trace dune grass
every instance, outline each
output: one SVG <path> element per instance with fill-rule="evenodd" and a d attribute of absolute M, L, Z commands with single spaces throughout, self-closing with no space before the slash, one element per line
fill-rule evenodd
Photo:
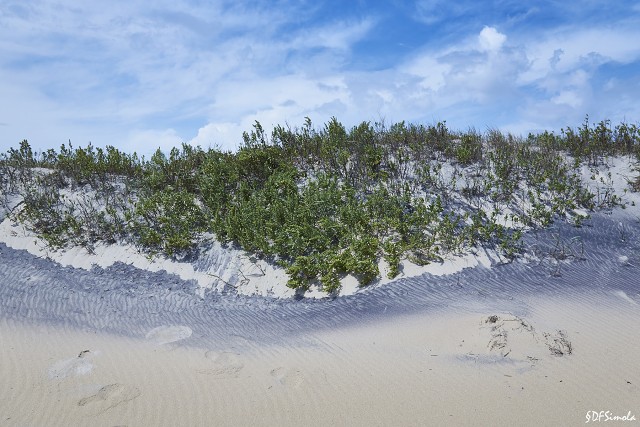
<path fill-rule="evenodd" d="M 335 118 L 316 130 L 308 119 L 300 128 L 277 126 L 269 136 L 257 121 L 252 130 L 244 134 L 241 148 L 235 153 L 184 145 L 165 154 L 159 150 L 148 160 L 113 148 L 61 146 L 60 150 L 34 153 L 26 140 L 0 157 L 0 184 L 2 203 L 11 208 L 12 218 L 25 224 L 55 248 L 79 244 L 90 250 L 97 243 L 131 242 L 149 253 L 162 253 L 171 257 L 196 256 L 201 243 L 212 236 L 284 267 L 289 275 L 288 287 L 303 289 L 319 282 L 326 292 L 338 291 L 343 276 L 353 274 L 363 286 L 378 278 L 380 258 L 389 265 L 389 277 L 397 276 L 402 259 L 421 265 L 480 246 L 493 248 L 507 260 L 520 254 L 522 233 L 564 219 L 579 226 L 586 218 L 574 210 L 608 209 L 621 202 L 614 193 L 594 194 L 583 183 L 578 169 L 583 165 L 598 166 L 606 156 L 626 155 L 640 158 L 640 128 L 623 123 L 614 127 L 607 121 L 563 130 L 560 134 L 545 132 L 521 138 L 495 131 L 451 131 L 444 122 L 429 126 L 401 123 L 389 125 L 365 122 L 348 130 Z M 20 199 L 15 209 L 9 201 Z M 631 184 L 640 189 L 640 179 Z"/>

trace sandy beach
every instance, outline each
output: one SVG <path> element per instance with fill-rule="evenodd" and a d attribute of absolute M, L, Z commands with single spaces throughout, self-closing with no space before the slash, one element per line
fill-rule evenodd
<path fill-rule="evenodd" d="M 185 334 L 179 327 L 166 327 L 142 338 L 130 338 L 74 328 L 29 325 L 5 320 L 0 323 L 1 401 L 2 424 L 11 426 L 128 425 L 551 425 L 584 425 L 588 411 L 609 411 L 616 415 L 638 414 L 640 398 L 638 366 L 640 314 L 637 305 L 615 294 L 560 295 L 555 299 L 532 299 L 528 316 L 513 315 L 508 305 L 501 311 L 478 305 L 379 320 L 309 336 L 305 342 L 294 339 L 284 345 L 255 344 L 250 338 L 236 337 L 211 348 L 183 345 Z"/>
<path fill-rule="evenodd" d="M 197 284 L 161 271 L 148 271 L 120 264 L 91 270 L 68 267 L 0 243 L 0 424 L 12 426 L 334 425 L 580 425 L 594 421 L 594 417 L 640 417 L 640 378 L 637 368 L 640 361 L 640 290 L 637 283 L 640 224 L 621 213 L 594 216 L 589 227 L 576 228 L 560 224 L 527 238 L 526 244 L 539 258 L 489 267 L 481 265 L 444 276 L 428 274 L 402 279 L 349 296 L 332 299 L 281 299 L 221 293 L 197 294 Z M 559 241 L 565 243 L 564 257 L 551 256 Z"/>

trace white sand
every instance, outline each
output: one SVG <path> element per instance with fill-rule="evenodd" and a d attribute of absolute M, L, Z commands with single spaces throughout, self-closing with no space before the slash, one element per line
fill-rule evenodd
<path fill-rule="evenodd" d="M 214 350 L 182 347 L 181 340 L 191 334 L 188 325 L 171 325 L 148 332 L 147 338 L 131 339 L 81 331 L 0 321 L 0 424 L 9 426 L 220 425 L 498 425 L 584 425 L 587 411 L 609 411 L 613 414 L 640 416 L 640 339 L 640 313 L 634 303 L 638 295 L 576 296 L 530 301 L 531 313 L 519 317 L 507 312 L 488 311 L 480 306 L 468 310 L 454 309 L 399 318 L 386 318 L 368 324 L 322 332 L 310 338 L 316 345 L 302 345 L 293 340 L 287 346 L 268 346 L 230 340 Z"/>
<path fill-rule="evenodd" d="M 184 280 L 194 280 L 198 283 L 200 296 L 207 290 L 214 289 L 221 291 L 226 283 L 233 282 L 238 293 L 245 295 L 254 295 L 287 298 L 294 295 L 294 290 L 286 286 L 288 277 L 283 268 L 254 258 L 247 252 L 222 246 L 219 242 L 214 241 L 209 249 L 201 256 L 216 260 L 204 270 L 196 270 L 191 263 L 179 262 L 160 256 L 145 255 L 131 245 L 105 244 L 97 244 L 91 253 L 82 247 L 74 247 L 55 251 L 48 247 L 46 242 L 20 224 L 6 218 L 0 224 L 0 241 L 14 249 L 27 251 L 36 256 L 53 260 L 60 265 L 89 270 L 94 266 L 107 268 L 119 262 L 152 272 L 166 271 L 179 277 Z M 427 273 L 438 276 L 457 273 L 465 268 L 471 268 L 479 265 L 490 267 L 493 261 L 500 261 L 495 253 L 477 248 L 475 252 L 462 255 L 448 255 L 442 263 L 434 262 L 424 266 L 418 266 L 406 260 L 401 262 L 401 274 L 395 279 L 388 279 L 386 275 L 389 269 L 382 259 L 379 266 L 382 276 L 370 288 L 388 283 L 399 278 L 415 277 Z M 340 295 L 353 295 L 367 288 L 360 287 L 356 278 L 349 275 L 342 280 Z M 308 298 L 325 298 L 329 295 L 315 285 L 304 296 Z"/>
<path fill-rule="evenodd" d="M 204 256 L 213 256 L 217 261 L 203 271 L 196 270 L 191 263 L 173 261 L 161 256 L 148 256 L 131 245 L 105 244 L 97 244 L 91 253 L 82 247 L 75 247 L 59 250 L 53 250 L 47 246 L 46 242 L 20 224 L 6 218 L 0 224 L 0 240 L 12 249 L 24 250 L 39 257 L 50 259 L 61 265 L 88 270 L 95 266 L 106 268 L 118 262 L 133 266 L 140 269 L 155 272 L 163 271 L 176 275 L 184 280 L 195 280 L 198 284 L 201 295 L 205 290 L 212 289 L 222 290 L 232 277 L 241 277 L 235 288 L 242 294 L 284 297 L 292 296 L 294 291 L 286 286 L 287 277 L 284 270 L 259 260 L 252 260 L 249 254 L 243 251 L 223 247 L 219 242 L 213 242 L 211 247 Z"/>

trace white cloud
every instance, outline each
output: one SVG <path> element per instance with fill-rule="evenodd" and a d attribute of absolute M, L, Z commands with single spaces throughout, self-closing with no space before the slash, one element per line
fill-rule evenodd
<path fill-rule="evenodd" d="M 462 14 L 469 9 L 467 2 L 458 0 L 459 1 L 441 0 L 419 0 L 415 2 L 415 11 L 414 18 L 423 23 L 428 25 L 432 25 L 438 23 L 447 18 L 454 18 Z"/>
<path fill-rule="evenodd" d="M 155 9 L 149 9 L 145 2 L 114 2 L 107 8 L 91 3 L 80 6 L 69 0 L 36 0 L 23 6 L 25 14 L 0 14 L 0 70 L 5 69 L 0 85 L 0 94 L 15 94 L 3 98 L 20 100 L 10 105 L 4 102 L 1 109 L 9 110 L 1 119 L 13 139 L 27 137 L 45 146 L 50 144 L 27 118 L 37 109 L 40 122 L 47 121 L 49 132 L 74 136 L 85 128 L 103 143 L 143 145 L 156 139 L 163 144 L 190 138 L 197 132 L 170 126 L 161 120 L 209 120 L 213 123 L 247 123 L 247 118 L 266 117 L 279 121 L 284 117 L 296 117 L 337 99 L 326 90 L 318 90 L 318 82 L 336 83 L 322 76 L 323 67 L 305 68 L 302 64 L 321 63 L 313 56 L 332 55 L 322 63 L 340 65 L 337 55 L 348 55 L 349 47 L 365 35 L 376 24 L 367 16 L 356 22 L 334 21 L 329 24 L 309 25 L 287 38 L 275 33 L 276 28 L 299 21 L 301 5 L 292 4 L 283 9 L 257 5 L 251 9 L 238 3 L 198 6 L 181 3 L 154 4 Z M 304 52 L 320 47 L 327 52 L 301 55 L 301 60 L 285 62 L 294 51 Z M 18 71 L 11 71 L 20 63 L 27 65 Z M 321 74 L 310 79 L 302 74 Z M 47 65 L 37 65 L 43 59 Z M 170 127 L 173 133 L 164 130 Z"/>
<path fill-rule="evenodd" d="M 159 148 L 166 153 L 171 150 L 172 147 L 180 147 L 184 140 L 178 135 L 174 129 L 156 130 L 148 129 L 146 130 L 136 130 L 131 132 L 128 137 L 128 144 L 127 149 L 136 152 L 140 155 L 144 155 L 147 157 Z"/>
<path fill-rule="evenodd" d="M 459 45 L 447 46 L 438 51 L 425 51 L 400 69 L 407 74 L 420 78 L 416 86 L 411 90 L 416 96 L 430 98 L 429 106 L 433 108 L 446 108 L 461 103 L 483 103 L 493 100 L 498 101 L 516 90 L 514 81 L 521 68 L 526 66 L 526 59 L 519 49 L 504 49 L 507 37 L 491 27 L 484 27 L 475 39 L 466 40 Z"/>
<path fill-rule="evenodd" d="M 204 149 L 211 148 L 218 148 L 227 151 L 234 151 L 239 148 L 240 136 L 244 131 L 248 131 L 249 127 L 243 127 L 240 123 L 228 122 L 221 122 L 217 123 L 209 123 L 199 129 L 197 135 L 189 141 L 190 145 L 203 147 Z"/>
<path fill-rule="evenodd" d="M 451 71 L 451 65 L 439 62 L 438 59 L 430 55 L 423 55 L 412 60 L 403 67 L 400 68 L 402 71 L 421 78 L 419 85 L 426 90 L 430 90 L 437 91 L 446 85 L 446 77 Z"/>
<path fill-rule="evenodd" d="M 395 67 L 379 71 L 338 73 L 325 69 L 324 82 L 318 85 L 314 77 L 303 74 L 288 75 L 276 78 L 234 82 L 224 87 L 211 117 L 222 117 L 222 121 L 214 120 L 200 131 L 204 135 L 213 128 L 215 138 L 237 140 L 243 130 L 249 130 L 255 119 L 268 129 L 271 125 L 288 122 L 298 126 L 308 114 L 318 124 L 334 114 L 349 126 L 363 120 L 386 120 L 432 121 L 445 119 L 452 125 L 465 126 L 477 119 L 480 126 L 494 127 L 504 125 L 510 130 L 520 133 L 552 127 L 560 127 L 580 122 L 593 105 L 592 72 L 582 67 L 584 62 L 572 60 L 576 55 L 575 47 L 585 45 L 577 36 L 571 44 L 555 45 L 547 39 L 519 39 L 517 46 L 493 27 L 485 26 L 477 35 L 458 44 L 423 51 Z M 545 58 L 545 74 L 533 80 L 526 78 L 537 65 L 535 61 L 541 46 L 548 46 L 549 57 Z M 530 97 L 531 86 L 542 89 L 542 97 Z M 238 115 L 242 117 L 240 121 L 230 123 L 229 118 Z M 493 117 L 486 115 L 489 108 L 496 113 Z M 554 65 L 548 61 L 555 56 L 557 60 Z"/>
<path fill-rule="evenodd" d="M 503 45 L 507 39 L 506 35 L 502 34 L 492 27 L 485 26 L 481 31 L 478 37 L 479 42 L 481 50 L 485 51 L 494 52 L 500 50 Z"/>
<path fill-rule="evenodd" d="M 311 116 L 315 120 L 325 120 L 339 113 L 334 110 L 327 113 L 322 112 L 324 106 L 337 103 L 350 104 L 350 94 L 341 76 L 330 76 L 320 80 L 300 74 L 292 74 L 268 79 L 262 78 L 255 78 L 249 81 L 244 80 L 228 82 L 220 87 L 217 92 L 217 100 L 211 105 L 210 122 L 200 128 L 192 143 L 207 146 L 211 144 L 220 146 L 225 149 L 235 149 L 241 139 L 242 132 L 250 130 L 256 120 L 261 122 L 265 129 L 270 129 L 275 125 L 290 122 L 294 125 L 302 123 L 305 116 Z"/>
<path fill-rule="evenodd" d="M 565 104 L 573 108 L 577 108 L 583 105 L 583 100 L 578 92 L 569 90 L 564 90 L 566 91 L 561 91 L 558 95 L 551 98 L 551 102 L 555 104 Z"/>
<path fill-rule="evenodd" d="M 368 18 L 357 22 L 340 22 L 325 26 L 321 26 L 316 28 L 310 28 L 300 34 L 290 43 L 290 47 L 297 49 L 307 49 L 311 47 L 318 47 L 342 50 L 348 50 L 353 43 L 363 38 L 375 25 L 375 20 Z"/>
<path fill-rule="evenodd" d="M 0 115 L 5 147 L 25 137 L 44 147 L 56 146 L 70 138 L 77 144 L 115 145 L 128 150 L 151 150 L 187 141 L 207 147 L 212 144 L 235 150 L 244 132 L 258 119 L 267 129 L 274 124 L 300 125 L 307 115 L 319 126 L 333 115 L 348 125 L 375 119 L 419 121 L 447 120 L 450 125 L 507 126 L 514 130 L 534 126 L 567 125 L 593 111 L 638 113 L 639 88 L 623 78 L 595 82 L 602 64 L 624 64 L 640 60 L 639 30 L 632 23 L 586 28 L 563 27 L 550 30 L 518 31 L 518 26 L 495 21 L 437 45 L 430 40 L 384 69 L 358 69 L 353 66 L 354 45 L 378 31 L 384 17 L 333 18 L 329 20 L 310 20 L 309 2 L 291 2 L 285 7 L 270 7 L 267 1 L 250 7 L 241 2 L 216 1 L 201 5 L 184 2 L 154 2 L 154 9 L 139 0 L 113 1 L 108 9 L 96 3 L 78 3 L 72 0 L 36 0 L 14 3 L 23 11 L 9 14 L 0 5 L 0 98 Z M 437 22 L 445 17 L 464 16 L 471 2 L 452 5 L 442 0 L 422 0 L 416 6 L 422 22 Z M 605 100 L 597 92 L 607 89 Z"/>
<path fill-rule="evenodd" d="M 563 72 L 571 71 L 582 64 L 596 66 L 608 61 L 623 63 L 631 62 L 640 58 L 640 43 L 629 43 L 630 40 L 640 40 L 640 29 L 633 27 L 626 27 L 622 26 L 618 28 L 594 28 L 586 30 L 565 29 L 551 33 L 543 39 L 521 40 L 521 42 L 526 44 L 527 55 L 531 62 L 531 67 L 523 73 L 520 78 L 521 83 L 525 84 L 544 78 L 555 69 L 556 71 Z"/>
<path fill-rule="evenodd" d="M 440 51 L 426 51 L 393 68 L 381 71 L 336 73 L 330 70 L 318 81 L 316 76 L 293 74 L 265 79 L 257 78 L 227 82 L 217 92 L 217 98 L 212 107 L 211 122 L 200 129 L 196 138 L 191 141 L 203 145 L 214 143 L 233 149 L 243 131 L 249 130 L 256 119 L 267 129 L 276 124 L 287 122 L 300 125 L 306 115 L 312 117 L 315 123 L 320 123 L 335 115 L 349 126 L 363 120 L 425 120 L 425 114 L 436 109 L 454 111 L 456 105 L 482 103 L 505 96 L 517 76 L 518 68 L 523 62 L 520 50 L 501 52 L 507 37 L 486 26 L 477 38 L 487 40 L 483 48 L 470 39 L 459 46 L 446 46 Z M 465 108 L 459 108 L 458 122 L 464 123 Z M 455 123 L 456 117 L 432 117 L 438 119 L 448 118 Z M 242 117 L 233 122 L 232 117 Z M 486 50 L 487 46 L 491 51 L 490 56 Z"/>

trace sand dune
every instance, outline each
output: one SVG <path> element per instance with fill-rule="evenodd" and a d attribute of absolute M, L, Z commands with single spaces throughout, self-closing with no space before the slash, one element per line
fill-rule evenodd
<path fill-rule="evenodd" d="M 85 270 L 61 267 L 50 261 L 0 245 L 0 426 L 230 425 L 584 425 L 589 411 L 610 411 L 611 415 L 640 417 L 640 346 L 639 223 L 626 221 L 623 240 L 618 232 L 620 220 L 614 215 L 595 215 L 590 226 L 576 229 L 561 225 L 526 239 L 531 255 L 523 262 L 464 270 L 449 276 L 426 275 L 397 281 L 356 295 L 328 301 L 283 300 L 214 293 L 198 295 L 195 284 L 163 272 L 150 272 L 119 264 L 103 269 Z M 560 242 L 565 245 L 561 256 L 554 252 Z M 584 249 L 574 243 L 584 241 Z"/>

